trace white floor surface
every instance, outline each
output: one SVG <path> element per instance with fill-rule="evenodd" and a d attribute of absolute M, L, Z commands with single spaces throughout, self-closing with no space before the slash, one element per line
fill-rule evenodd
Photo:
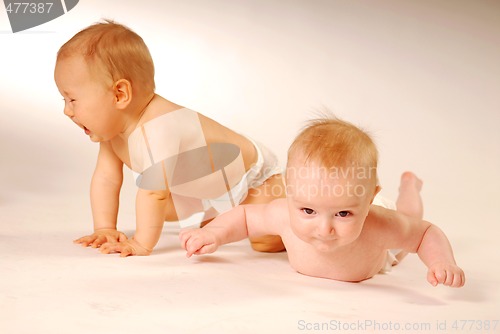
<path fill-rule="evenodd" d="M 0 334 L 110 333 L 434 333 L 500 333 L 499 205 L 500 201 L 500 99 L 500 4 L 495 1 L 401 1 L 391 0 L 369 1 L 271 1 L 256 0 L 176 1 L 83 0 L 66 15 L 25 33 L 11 34 L 5 11 L 0 7 L 0 285 Z M 178 244 L 178 224 L 167 224 L 157 248 L 150 257 L 121 258 L 71 244 L 73 239 L 92 232 L 88 190 L 97 148 L 62 113 L 62 102 L 51 77 L 57 48 L 74 33 L 102 17 L 111 17 L 136 29 L 148 43 L 157 66 L 158 93 L 209 116 L 270 146 L 284 162 L 287 147 L 313 109 L 327 107 L 342 117 L 371 130 L 380 149 L 380 177 L 384 195 L 395 200 L 400 173 L 409 168 L 422 178 L 425 218 L 440 226 L 451 240 L 458 264 L 465 270 L 467 281 L 464 288 L 433 287 L 426 282 L 426 269 L 415 254 L 409 256 L 391 272 L 357 284 L 302 276 L 291 269 L 285 254 L 254 253 L 246 241 L 225 246 L 213 255 L 187 259 Z M 118 227 L 129 235 L 134 234 L 134 186 L 127 170 Z M 161 9 L 146 8 L 153 3 Z"/>

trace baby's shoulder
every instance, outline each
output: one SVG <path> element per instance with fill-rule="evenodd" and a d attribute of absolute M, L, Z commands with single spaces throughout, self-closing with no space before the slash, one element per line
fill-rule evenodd
<path fill-rule="evenodd" d="M 369 212 L 365 220 L 364 226 L 364 230 L 372 232 L 382 232 L 386 230 L 391 229 L 398 220 L 398 215 L 397 211 L 380 206 L 376 205 L 371 205 Z"/>
<path fill-rule="evenodd" d="M 288 204 L 286 198 L 280 198 L 274 200 L 268 204 L 266 206 L 266 213 L 269 217 L 275 221 L 282 223 L 280 224 L 288 225 L 289 223 L 289 217 Z"/>
<path fill-rule="evenodd" d="M 367 220 L 371 220 L 379 222 L 386 221 L 392 219 L 397 212 L 397 211 L 392 209 L 377 205 L 372 204 L 371 206 L 370 204 L 369 212 L 367 216 Z"/>
<path fill-rule="evenodd" d="M 167 123 L 171 125 L 175 125 L 175 127 L 180 127 L 189 126 L 192 124 L 201 124 L 197 113 L 189 109 L 185 108 L 180 108 L 182 109 L 170 110 L 171 111 L 166 110 L 159 112 L 155 114 L 153 120 L 160 120 L 165 123 Z"/>
<path fill-rule="evenodd" d="M 179 117 L 192 117 L 197 116 L 197 113 L 189 109 L 183 107 L 165 99 L 157 95 L 150 103 L 146 109 L 141 117 L 141 123 L 146 123 L 151 121 L 160 119 L 164 121 L 173 121 L 177 122 Z"/>

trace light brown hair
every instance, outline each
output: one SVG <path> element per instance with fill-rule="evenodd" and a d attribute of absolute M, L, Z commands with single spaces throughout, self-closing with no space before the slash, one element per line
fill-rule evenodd
<path fill-rule="evenodd" d="M 89 65 L 91 71 L 97 75 L 102 74 L 106 74 L 113 83 L 120 79 L 127 79 L 131 84 L 133 89 L 140 90 L 146 92 L 154 92 L 155 87 L 154 76 L 154 64 L 148 48 L 141 37 L 127 27 L 109 20 L 103 22 L 94 24 L 82 30 L 75 35 L 60 48 L 57 55 L 57 60 L 72 56 L 79 55 L 83 56 Z"/>
<path fill-rule="evenodd" d="M 288 150 L 288 162 L 299 159 L 306 167 L 309 162 L 316 163 L 327 169 L 338 168 L 359 168 L 366 169 L 370 176 L 376 180 L 376 171 L 378 160 L 378 151 L 371 137 L 364 131 L 352 124 L 334 117 L 327 117 L 311 120 L 307 125 L 297 136 Z"/>

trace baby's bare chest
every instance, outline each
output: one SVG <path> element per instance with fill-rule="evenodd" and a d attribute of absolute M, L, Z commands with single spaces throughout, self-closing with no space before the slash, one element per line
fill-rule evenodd
<path fill-rule="evenodd" d="M 302 245 L 299 244 L 291 247 L 287 246 L 288 257 L 291 265 L 295 270 L 305 275 L 326 278 L 343 281 L 361 281 L 370 278 L 379 272 L 385 263 L 387 250 L 375 248 L 373 249 L 363 248 L 357 249 L 353 248 L 335 252 L 321 252 L 313 248 L 311 245 L 305 243 Z"/>

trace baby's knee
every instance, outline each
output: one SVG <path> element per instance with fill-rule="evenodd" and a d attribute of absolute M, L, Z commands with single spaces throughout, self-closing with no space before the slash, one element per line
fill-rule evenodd
<path fill-rule="evenodd" d="M 257 238 L 250 238 L 252 248 L 256 251 L 260 252 L 264 252 L 273 253 L 285 251 L 285 247 L 280 236 L 267 235 L 269 236 L 265 236 Z"/>

